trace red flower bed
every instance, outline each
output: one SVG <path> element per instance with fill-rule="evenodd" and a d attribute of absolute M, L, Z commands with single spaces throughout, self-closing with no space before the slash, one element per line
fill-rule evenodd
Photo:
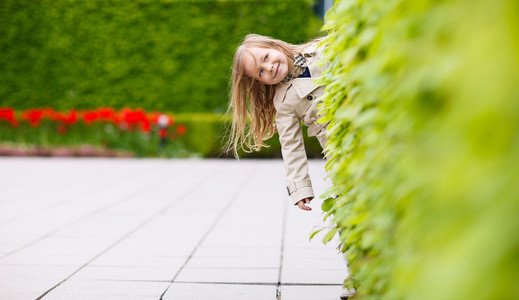
<path fill-rule="evenodd" d="M 139 108 L 135 109 L 125 108 L 118 111 L 109 107 L 104 107 L 93 110 L 81 110 L 57 111 L 51 108 L 35 108 L 17 112 L 11 107 L 0 107 L 0 139 L 4 145 L 0 144 L 0 155 L 45 155 L 49 153 L 54 156 L 85 156 L 89 153 L 93 156 L 121 156 L 112 151 L 126 151 L 140 157 L 165 155 L 171 157 L 185 152 L 181 141 L 169 142 L 186 134 L 186 126 L 182 124 L 175 124 L 173 115 L 157 111 L 147 112 Z M 77 145 L 88 145 L 99 147 L 104 151 L 84 151 Z"/>
<path fill-rule="evenodd" d="M 56 111 L 51 108 L 37 108 L 25 110 L 20 113 L 20 117 L 18 117 L 14 109 L 8 107 L 0 108 L 0 122 L 5 121 L 9 123 L 14 127 L 18 126 L 20 122 L 27 122 L 33 127 L 38 127 L 43 120 L 49 120 L 58 123 L 58 132 L 64 135 L 67 131 L 67 126 L 74 126 L 79 120 L 87 125 L 95 123 L 110 123 L 116 125 L 122 130 L 126 130 L 130 131 L 139 130 L 145 133 L 150 133 L 154 127 L 159 128 L 163 132 L 174 124 L 174 119 L 170 114 L 159 112 L 153 112 L 149 113 L 140 108 L 134 109 L 126 108 L 116 111 L 112 108 L 104 107 L 94 110 L 80 110 L 78 111 L 73 109 L 67 112 Z M 179 124 L 176 129 L 177 135 L 182 135 L 186 134 L 186 126 Z"/>

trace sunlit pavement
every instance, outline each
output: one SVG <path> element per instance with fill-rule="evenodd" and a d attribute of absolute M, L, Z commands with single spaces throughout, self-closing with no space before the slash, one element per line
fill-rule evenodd
<path fill-rule="evenodd" d="M 309 235 L 313 227 L 323 224 L 319 198 L 312 202 L 313 212 L 304 212 L 289 204 L 283 173 L 283 162 L 279 160 L 179 160 L 93 159 L 0 158 L 0 299 L 165 299 L 298 299 L 338 299 L 347 270 L 342 255 L 338 254 L 334 244 L 322 245 L 320 234 L 309 243 Z M 310 170 L 317 196 L 325 189 L 324 161 L 310 161 Z"/>

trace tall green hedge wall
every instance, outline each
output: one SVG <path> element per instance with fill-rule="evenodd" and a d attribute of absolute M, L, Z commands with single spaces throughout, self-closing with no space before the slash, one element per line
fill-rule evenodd
<path fill-rule="evenodd" d="M 322 22 L 312 12 L 312 0 L 268 1 L 162 1 L 137 0 L 127 1 L 1 0 L 0 8 L 0 105 L 24 109 L 35 107 L 49 106 L 58 110 L 95 108 L 109 105 L 117 109 L 125 106 L 164 111 L 179 112 L 193 111 L 218 112 L 225 111 L 228 100 L 228 83 L 234 50 L 247 33 L 256 33 L 273 36 L 294 43 L 300 43 L 317 36 Z"/>
<path fill-rule="evenodd" d="M 328 132 L 331 138 L 327 148 L 330 157 L 327 168 L 335 185 L 327 193 L 340 195 L 323 202 L 323 209 L 336 226 L 323 239 L 328 240 L 338 232 L 353 274 L 347 285 L 357 285 L 358 299 L 442 299 L 446 300 L 485 299 L 519 299 L 519 197 L 519 2 L 515 0 L 446 1 L 426 0 L 336 0 L 333 11 L 328 15 L 326 28 L 331 31 L 327 38 L 326 59 L 332 63 L 322 80 L 327 86 L 322 113 L 331 121 Z"/>

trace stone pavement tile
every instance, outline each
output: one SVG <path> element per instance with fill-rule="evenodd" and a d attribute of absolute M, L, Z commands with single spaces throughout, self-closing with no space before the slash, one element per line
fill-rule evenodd
<path fill-rule="evenodd" d="M 29 243 L 38 239 L 42 236 L 40 235 L 24 235 L 22 234 L 18 235 L 15 233 L 4 233 L 0 232 L 0 253 L 8 253 L 15 251 L 28 244 Z M 0 254 L 0 257 L 4 255 Z"/>
<path fill-rule="evenodd" d="M 278 280 L 278 275 L 279 271 L 277 268 L 271 269 L 244 269 L 240 268 L 232 269 L 190 269 L 184 268 L 176 279 L 179 282 L 204 282 L 211 283 L 215 282 L 236 283 L 276 283 Z"/>
<path fill-rule="evenodd" d="M 76 191 L 70 190 L 66 192 L 70 195 L 60 195 L 60 196 L 48 194 L 55 190 L 64 190 L 60 187 L 56 187 L 48 191 L 39 191 L 35 195 L 27 196 L 20 196 L 14 204 L 8 205 L 14 207 L 7 207 L 11 212 L 8 218 L 5 218 L 1 225 L 10 227 L 10 229 L 17 229 L 20 231 L 41 231 L 50 230 L 61 226 L 93 212 L 113 201 L 122 198 L 118 195 L 110 196 L 103 189 L 102 193 L 98 191 Z M 2 210 L 7 208 L 2 206 Z"/>
<path fill-rule="evenodd" d="M 338 256 L 343 258 L 343 254 L 338 252 L 339 251 L 332 247 L 290 247 L 288 246 L 284 248 L 284 257 L 302 258 L 315 259 L 327 259 L 334 258 Z"/>
<path fill-rule="evenodd" d="M 163 300 L 199 300 L 203 299 L 218 300 L 272 300 L 276 299 L 276 285 L 245 285 L 223 284 L 205 284 L 177 283 L 173 283 L 163 298 Z"/>
<path fill-rule="evenodd" d="M 336 255 L 338 256 L 327 258 L 305 258 L 286 256 L 283 259 L 283 268 L 290 269 L 294 269 L 301 268 L 311 270 L 346 270 L 347 268 L 344 259 L 340 255 Z"/>
<path fill-rule="evenodd" d="M 258 257 L 269 258 L 280 258 L 280 247 L 205 247 L 203 246 L 198 248 L 193 257 L 211 257 L 244 258 L 254 258 Z"/>
<path fill-rule="evenodd" d="M 39 218 L 35 218 L 37 217 L 32 215 L 21 219 L 18 219 L 4 223 L 0 228 L 0 235 L 31 235 L 40 236 L 46 234 L 65 223 L 69 222 L 71 217 L 58 216 L 57 219 L 54 215 L 51 219 L 46 219 L 51 217 Z M 72 219 L 76 219 L 73 216 Z"/>
<path fill-rule="evenodd" d="M 123 248 L 119 247 L 115 247 L 107 252 L 102 256 L 107 255 L 114 257 L 117 256 L 122 256 L 126 255 L 138 257 L 140 256 L 145 257 L 175 257 L 180 258 L 184 257 L 187 258 L 193 251 L 193 247 L 184 247 L 180 246 L 177 248 L 173 246 L 167 247 L 157 247 L 149 246 L 151 247 L 137 248 L 129 248 L 127 247 Z"/>
<path fill-rule="evenodd" d="M 63 279 L 49 278 L 40 278 L 36 279 L 32 278 L 25 278 L 15 277 L 8 280 L 0 279 L 0 299 L 5 300 L 20 300 L 35 299 L 54 286 Z"/>
<path fill-rule="evenodd" d="M 162 256 L 140 255 L 130 255 L 126 254 L 124 255 L 118 254 L 108 253 L 99 257 L 93 261 L 90 265 L 91 266 L 118 267 L 163 267 L 170 268 L 179 267 L 183 265 L 187 257 L 175 256 Z"/>
<path fill-rule="evenodd" d="M 280 239 L 281 238 L 282 224 L 281 220 L 270 220 L 266 216 L 262 221 L 258 220 L 254 220 L 249 224 L 245 223 L 245 220 L 233 223 L 225 223 L 224 221 L 231 218 L 231 217 L 228 218 L 223 218 L 211 232 L 211 235 L 222 235 L 226 234 L 232 237 L 240 237 L 243 235 L 248 235 L 257 236 Z M 236 220 L 242 217 L 235 216 L 237 217 L 232 217 Z M 252 220 L 249 217 L 248 221 Z"/>
<path fill-rule="evenodd" d="M 80 238 L 64 238 L 48 237 L 31 246 L 21 250 L 20 253 L 37 255 L 42 254 L 63 254 L 68 255 L 73 254 L 77 255 L 88 254 L 97 254 L 109 247 L 115 240 L 111 238 L 92 238 L 88 239 Z"/>
<path fill-rule="evenodd" d="M 191 218 L 197 213 L 193 212 L 189 212 L 189 210 L 194 210 L 201 206 L 192 201 L 185 196 L 181 201 L 171 205 L 167 211 L 162 211 L 164 214 L 159 215 L 144 227 L 139 229 L 135 234 L 136 237 L 140 237 L 159 236 L 163 233 L 169 233 L 167 232 L 177 233 L 188 232 L 187 229 L 194 228 L 198 228 L 197 224 L 193 224 Z M 167 204 L 165 204 L 156 211 L 162 210 Z M 144 198 L 143 201 L 147 201 Z"/>
<path fill-rule="evenodd" d="M 128 281 L 114 281 L 88 280 L 70 279 L 59 286 L 44 297 L 45 300 L 93 300 L 100 300 L 125 299 L 129 300 L 136 299 L 159 299 L 160 295 L 164 292 L 169 284 L 169 282 L 150 282 Z"/>
<path fill-rule="evenodd" d="M 282 229 L 281 216 L 279 220 L 269 222 L 266 217 L 263 224 L 262 221 L 254 221 L 249 224 L 250 220 L 231 223 L 224 223 L 222 219 L 213 230 L 208 238 L 212 236 L 218 236 L 220 237 L 225 235 L 229 238 L 239 239 L 245 236 L 252 238 L 260 238 L 263 240 L 275 240 L 280 241 L 282 236 Z M 238 220 L 240 217 L 236 217 Z"/>
<path fill-rule="evenodd" d="M 54 280 L 61 280 L 65 278 L 75 271 L 79 267 L 75 266 L 53 266 L 31 265 L 2 265 L 0 268 L 0 282 L 6 282 L 10 281 L 14 278 L 23 279 L 32 282 L 33 279 L 39 279 L 50 278 Z"/>
<path fill-rule="evenodd" d="M 78 279 L 95 280 L 120 280 L 143 281 L 166 281 L 171 280 L 178 271 L 182 265 L 180 263 L 174 266 L 154 267 L 114 267 L 92 266 L 87 266 L 74 275 L 74 278 Z"/>
<path fill-rule="evenodd" d="M 106 253 L 103 255 L 112 255 L 116 256 L 123 255 L 150 256 L 188 256 L 193 250 L 196 245 L 194 241 L 191 243 L 180 242 L 178 237 L 165 238 L 160 236 L 149 236 L 145 238 L 137 238 L 132 235 L 117 244 Z"/>
<path fill-rule="evenodd" d="M 137 217 L 127 216 L 118 216 L 104 212 L 102 212 L 88 218 L 67 228 L 63 228 L 61 234 L 72 236 L 87 234 L 96 233 L 95 237 L 112 236 L 121 236 L 127 232 L 131 228 L 142 222 L 148 216 L 143 211 L 143 215 Z"/>
<path fill-rule="evenodd" d="M 321 270 L 317 269 L 295 268 L 291 269 L 283 268 L 282 272 L 281 281 L 283 283 L 314 283 L 337 284 L 342 284 L 344 280 L 348 275 L 347 270 Z"/>
<path fill-rule="evenodd" d="M 265 246 L 281 248 L 281 230 L 280 230 L 271 234 L 259 234 L 255 232 L 251 232 L 243 231 L 239 234 L 235 233 L 237 231 L 225 233 L 225 231 L 221 231 L 215 234 L 211 234 L 204 240 L 203 245 L 209 247 L 263 247 Z"/>
<path fill-rule="evenodd" d="M 138 246 L 131 247 L 127 245 L 121 245 L 122 243 L 117 245 L 113 248 L 108 251 L 105 255 L 112 255 L 116 256 L 121 255 L 149 256 L 156 256 L 187 257 L 193 251 L 193 247 L 179 246 L 178 247 L 172 246 L 156 246 L 152 244 L 145 244 Z"/>
<path fill-rule="evenodd" d="M 311 232 L 307 230 L 303 231 L 294 232 L 290 230 L 287 230 L 284 241 L 286 247 L 297 248 L 297 247 L 302 248 L 320 248 L 318 249 L 327 248 L 333 248 L 330 244 L 324 245 L 322 241 L 322 235 L 318 235 L 314 236 L 311 241 L 309 239 Z"/>
<path fill-rule="evenodd" d="M 125 295 L 98 294 L 93 295 L 89 292 L 83 293 L 75 291 L 68 293 L 62 293 L 54 295 L 46 296 L 42 299 L 49 300 L 47 299 L 58 300 L 72 300 L 70 299 L 79 300 L 155 300 L 159 299 L 158 296 L 147 296 Z"/>
<path fill-rule="evenodd" d="M 89 225 L 96 222 L 92 220 L 86 221 L 91 224 L 81 224 L 81 227 L 74 224 L 59 228 L 57 231 L 53 230 L 48 232 L 53 232 L 52 237 L 57 238 L 76 238 L 93 239 L 97 238 L 101 239 L 105 239 L 113 241 L 125 234 L 128 230 L 127 224 L 119 226 L 114 226 L 114 224 L 101 226 L 95 225 L 93 226 Z"/>
<path fill-rule="evenodd" d="M 250 217 L 246 215 L 240 215 L 239 213 L 235 213 L 232 215 L 227 215 L 218 222 L 217 226 L 216 231 L 221 230 L 239 231 L 246 232 L 258 232 L 266 234 L 273 231 L 279 232 L 282 228 L 282 218 L 281 214 L 278 218 L 272 218 L 272 216 L 267 216 L 263 215 L 258 218 Z"/>
<path fill-rule="evenodd" d="M 280 257 L 271 256 L 269 257 L 203 257 L 194 257 L 190 259 L 185 268 L 245 268 L 249 269 L 258 268 L 279 268 Z"/>
<path fill-rule="evenodd" d="M 339 300 L 339 297 L 342 291 L 342 286 L 287 286 L 281 285 L 281 299 L 284 300 Z"/>
<path fill-rule="evenodd" d="M 92 258 L 92 256 L 87 254 L 60 254 L 38 253 L 30 253 L 30 254 L 18 252 L 4 258 L 0 262 L 0 269 L 2 265 L 25 265 L 58 266 L 80 266 L 82 265 Z"/>
<path fill-rule="evenodd" d="M 31 241 L 37 238 L 41 237 L 41 235 L 39 234 L 26 234 L 9 231 L 4 231 L 2 226 L 0 226 L 0 236 L 2 236 L 2 239 L 0 241 L 0 247 L 7 245 L 15 246 L 19 246 L 24 245 L 27 241 Z"/>

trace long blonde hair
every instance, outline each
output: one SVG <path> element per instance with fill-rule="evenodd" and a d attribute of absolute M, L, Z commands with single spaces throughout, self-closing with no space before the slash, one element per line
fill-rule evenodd
<path fill-rule="evenodd" d="M 265 147 L 264 141 L 272 137 L 276 131 L 274 123 L 275 110 L 273 100 L 275 85 L 269 85 L 261 84 L 256 80 L 246 75 L 244 68 L 244 56 L 247 52 L 249 48 L 261 48 L 274 49 L 284 54 L 289 62 L 293 62 L 295 53 L 299 53 L 305 48 L 317 40 L 301 45 L 294 45 L 271 37 L 254 34 L 250 34 L 245 37 L 243 42 L 236 50 L 234 57 L 232 70 L 230 103 L 228 112 L 232 111 L 232 122 L 230 135 L 230 139 L 226 146 L 227 151 L 233 151 L 234 156 L 238 157 L 238 150 L 242 149 L 246 152 L 259 151 L 261 147 Z"/>

